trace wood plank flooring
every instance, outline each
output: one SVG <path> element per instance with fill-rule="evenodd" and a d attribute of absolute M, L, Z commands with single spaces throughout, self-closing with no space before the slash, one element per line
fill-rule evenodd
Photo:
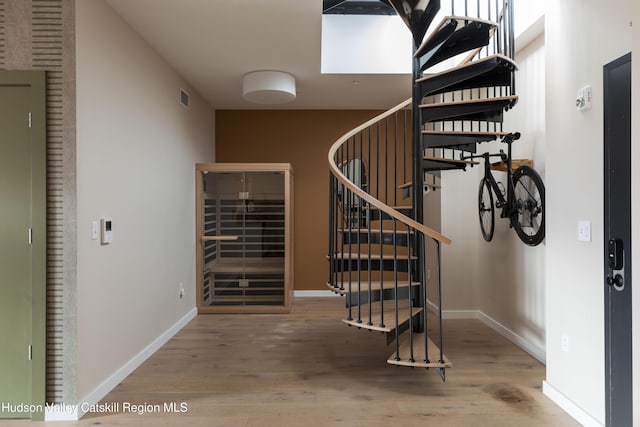
<path fill-rule="evenodd" d="M 445 320 L 445 353 L 455 367 L 447 371 L 447 381 L 443 383 L 435 371 L 391 366 L 385 362 L 394 349 L 385 345 L 384 334 L 350 328 L 340 321 L 344 314 L 342 300 L 337 298 L 297 298 L 291 314 L 248 315 L 200 315 L 105 398 L 104 403 L 156 404 L 163 406 L 165 402 L 185 403 L 187 411 L 183 413 L 146 413 L 87 414 L 76 426 L 229 426 L 233 427 L 344 426 L 571 426 L 579 425 L 542 394 L 541 385 L 545 375 L 544 366 L 477 320 Z M 55 423 L 61 427 L 68 423 Z"/>

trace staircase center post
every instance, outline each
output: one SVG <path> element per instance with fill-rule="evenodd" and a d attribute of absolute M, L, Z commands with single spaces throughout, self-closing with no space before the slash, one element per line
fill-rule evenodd
<path fill-rule="evenodd" d="M 422 97 L 418 81 L 421 73 L 419 59 L 413 57 L 413 64 L 412 101 L 412 148 L 413 162 L 412 166 L 413 196 L 413 206 L 414 220 L 420 223 L 424 223 L 423 189 L 424 185 L 422 136 L 420 103 Z M 424 256 L 424 246 L 423 241 L 424 237 L 416 233 L 416 243 L 414 246 L 415 255 L 417 258 L 418 267 L 414 269 L 415 280 L 420 283 L 424 283 L 421 279 L 423 275 L 423 271 L 425 267 Z M 418 306 L 424 307 L 425 301 L 420 301 Z M 414 54 L 420 46 L 414 46 Z"/>

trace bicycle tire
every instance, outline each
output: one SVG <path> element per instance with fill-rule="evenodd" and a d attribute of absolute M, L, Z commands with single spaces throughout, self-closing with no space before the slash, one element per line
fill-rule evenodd
<path fill-rule="evenodd" d="M 519 238 L 526 244 L 530 246 L 537 246 L 544 240 L 545 234 L 545 188 L 541 178 L 537 172 L 530 167 L 525 165 L 518 168 L 513 174 L 514 196 L 514 202 L 516 209 L 513 214 L 512 223 Z"/>
<path fill-rule="evenodd" d="M 489 181 L 485 178 L 482 178 L 480 182 L 478 194 L 478 207 L 480 227 L 483 238 L 489 243 L 492 239 L 494 234 L 495 222 L 495 211 L 493 197 Z"/>

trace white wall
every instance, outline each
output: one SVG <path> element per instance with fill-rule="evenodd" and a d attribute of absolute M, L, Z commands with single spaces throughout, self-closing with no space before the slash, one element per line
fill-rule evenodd
<path fill-rule="evenodd" d="M 433 239 L 425 238 L 425 254 L 427 289 L 427 298 L 430 303 L 437 306 L 438 301 L 437 284 L 438 273 L 437 266 L 437 247 Z M 423 223 L 428 227 L 441 233 L 441 212 L 442 214 L 441 199 L 442 191 L 438 189 L 426 192 L 423 197 L 424 214 L 423 215 Z M 440 185 L 440 180 L 436 178 L 435 183 Z M 446 245 L 441 245 L 442 250 L 446 250 Z M 433 183 L 431 176 L 427 182 Z"/>
<path fill-rule="evenodd" d="M 546 18 L 546 127 L 547 131 L 546 152 L 547 228 L 546 248 L 547 360 L 547 384 L 601 424 L 604 420 L 604 356 L 603 263 L 603 65 L 631 50 L 631 0 L 604 2 L 597 0 L 564 0 L 549 3 Z M 576 89 L 588 84 L 593 85 L 593 109 L 587 112 L 578 112 L 575 107 Z M 590 220 L 592 224 L 592 242 L 577 242 L 577 220 Z M 569 352 L 564 352 L 560 346 L 563 333 L 569 338 Z"/>
<path fill-rule="evenodd" d="M 515 37 L 518 38 L 522 37 L 531 27 L 535 27 L 537 22 L 544 17 L 545 11 L 547 6 L 548 0 L 526 0 L 516 2 L 514 8 L 514 19 Z"/>
<path fill-rule="evenodd" d="M 96 393 L 110 377 L 141 351 L 195 308 L 195 238 L 194 163 L 214 161 L 214 111 L 135 33 L 102 0 L 76 1 L 77 63 L 77 158 L 78 278 L 77 307 L 78 339 L 77 352 L 78 396 L 82 398 Z M 107 215 L 113 219 L 114 239 L 110 245 L 102 246 L 90 236 L 91 222 Z M 178 103 L 181 86 L 191 93 L 191 107 L 188 111 Z M 186 297 L 179 299 L 179 282 L 185 287 Z"/>
<path fill-rule="evenodd" d="M 442 245 L 442 262 L 443 310 L 449 311 L 448 316 L 455 316 L 452 312 L 474 310 L 478 309 L 477 297 L 478 275 L 478 249 L 480 232 L 478 219 L 477 200 L 478 183 L 480 179 L 480 168 L 474 167 L 464 172 L 456 170 L 442 172 L 442 184 L 441 197 L 442 211 L 441 220 L 442 234 L 453 240 L 451 245 Z"/>
<path fill-rule="evenodd" d="M 544 327 L 544 244 L 534 248 L 528 247 L 521 242 L 506 220 L 500 218 L 497 210 L 495 235 L 493 241 L 488 243 L 483 240 L 479 228 L 477 208 L 477 198 L 478 186 L 482 171 L 480 167 L 468 168 L 467 172 L 451 171 L 442 173 L 442 224 L 443 234 L 454 240 L 452 246 L 443 248 L 443 271 L 444 295 L 443 308 L 449 312 L 469 310 L 477 310 L 497 321 L 527 343 L 527 347 L 542 358 L 545 344 Z M 531 29 L 527 26 L 541 21 L 544 10 L 542 1 L 534 4 L 518 4 L 515 9 L 516 33 L 532 41 L 517 52 L 516 61 L 520 66 L 517 76 L 517 93 L 520 98 L 515 108 L 505 114 L 504 130 L 521 132 L 523 138 L 514 145 L 514 158 L 528 158 L 534 160 L 535 167 L 544 180 L 545 161 L 544 132 L 545 123 L 544 112 L 545 103 L 544 90 L 544 39 L 540 32 L 544 27 Z M 496 153 L 505 147 L 498 143 L 484 143 L 478 146 L 478 151 Z M 456 5 L 456 11 L 464 10 L 463 5 Z M 498 179 L 505 174 L 495 173 Z"/>
<path fill-rule="evenodd" d="M 499 218 L 499 211 L 496 211 L 496 224 L 493 242 L 487 243 L 480 236 L 478 250 L 478 307 L 480 311 L 508 329 L 540 358 L 544 358 L 545 339 L 545 243 L 532 247 L 527 246 L 519 239 L 507 220 Z M 515 59 L 519 66 L 516 76 L 516 91 L 520 99 L 513 109 L 505 113 L 504 131 L 521 132 L 521 138 L 513 144 L 513 159 L 533 159 L 535 169 L 545 182 L 545 56 L 544 35 L 540 33 L 537 38 L 517 52 Z M 494 153 L 507 147 L 503 144 L 496 142 L 479 146 L 481 152 L 488 151 Z M 493 175 L 506 185 L 506 174 L 498 172 Z M 479 228 L 476 220 L 476 235 Z"/>

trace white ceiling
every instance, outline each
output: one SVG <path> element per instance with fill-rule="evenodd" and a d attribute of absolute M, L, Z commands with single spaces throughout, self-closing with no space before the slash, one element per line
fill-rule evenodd
<path fill-rule="evenodd" d="M 322 0 L 106 0 L 116 12 L 132 27 L 216 109 L 387 109 L 411 96 L 410 75 L 321 75 L 320 70 Z M 242 98 L 242 78 L 245 73 L 257 70 L 281 70 L 293 74 L 297 81 L 297 100 L 280 106 L 266 106 L 249 103 Z"/>

